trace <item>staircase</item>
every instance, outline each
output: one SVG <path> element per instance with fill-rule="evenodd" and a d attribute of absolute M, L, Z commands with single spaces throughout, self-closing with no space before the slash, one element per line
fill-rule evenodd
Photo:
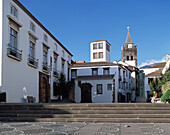
<path fill-rule="evenodd" d="M 127 104 L 123 103 L 119 104 L 68 104 L 36 104 L 32 103 L 28 104 L 19 104 L 3 103 L 5 104 L 0 104 L 0 121 L 11 121 L 44 122 L 93 122 L 97 123 L 98 122 L 103 122 L 103 123 L 107 122 L 122 123 L 170 123 L 170 104 L 133 104 L 131 103 Z"/>

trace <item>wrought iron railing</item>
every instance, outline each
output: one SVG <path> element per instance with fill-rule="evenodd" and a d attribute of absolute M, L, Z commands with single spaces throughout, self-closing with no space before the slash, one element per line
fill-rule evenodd
<path fill-rule="evenodd" d="M 59 73 L 56 68 L 53 68 L 53 75 L 57 77 L 59 76 Z"/>
<path fill-rule="evenodd" d="M 36 59 L 33 57 L 29 55 L 28 58 L 28 64 L 30 64 L 36 67 L 37 69 L 38 65 L 38 59 Z"/>
<path fill-rule="evenodd" d="M 43 62 L 42 67 L 42 69 L 48 73 L 50 72 L 50 68 L 48 66 L 47 62 Z"/>
<path fill-rule="evenodd" d="M 20 60 L 22 59 L 22 50 L 20 50 L 14 47 L 9 44 L 8 43 L 7 52 L 7 56 L 12 56 Z"/>

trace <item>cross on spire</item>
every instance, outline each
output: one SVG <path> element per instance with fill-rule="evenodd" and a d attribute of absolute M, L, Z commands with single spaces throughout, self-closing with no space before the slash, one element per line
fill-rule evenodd
<path fill-rule="evenodd" d="M 127 28 L 129 33 L 129 31 L 130 27 L 128 26 Z"/>

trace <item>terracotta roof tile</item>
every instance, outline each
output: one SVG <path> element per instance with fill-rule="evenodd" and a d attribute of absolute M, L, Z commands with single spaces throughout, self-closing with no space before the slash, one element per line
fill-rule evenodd
<path fill-rule="evenodd" d="M 160 76 L 162 72 L 162 70 L 159 70 L 155 71 L 151 73 L 146 75 L 147 76 Z"/>
<path fill-rule="evenodd" d="M 166 63 L 167 62 L 161 62 L 163 63 L 159 63 L 150 67 L 147 68 L 164 68 L 164 67 Z"/>

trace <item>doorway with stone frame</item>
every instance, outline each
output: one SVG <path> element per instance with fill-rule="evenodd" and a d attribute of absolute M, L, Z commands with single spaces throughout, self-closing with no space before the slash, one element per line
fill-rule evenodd
<path fill-rule="evenodd" d="M 42 103 L 46 103 L 50 102 L 50 84 L 48 83 L 49 81 L 49 75 L 47 75 L 43 73 L 39 72 L 39 102 Z"/>

